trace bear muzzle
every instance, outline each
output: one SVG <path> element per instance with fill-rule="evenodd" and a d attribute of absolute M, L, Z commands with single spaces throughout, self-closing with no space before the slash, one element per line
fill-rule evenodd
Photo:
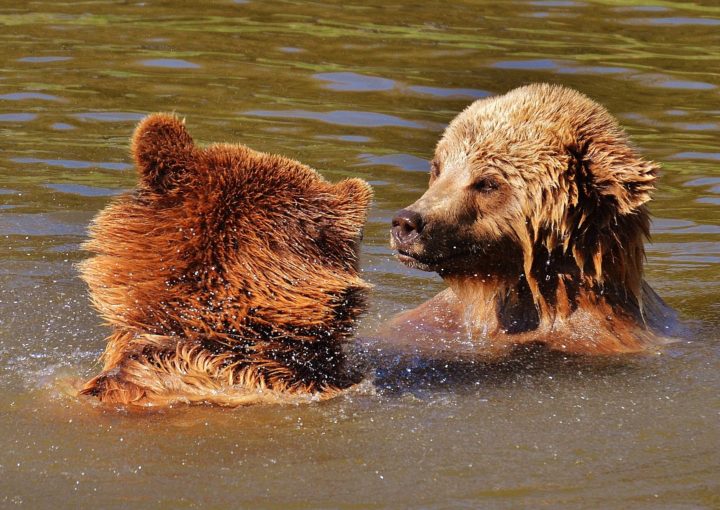
<path fill-rule="evenodd" d="M 418 238 L 424 227 L 424 222 L 422 216 L 418 213 L 409 209 L 401 209 L 392 220 L 392 228 L 391 233 L 395 244 L 399 249 L 410 245 Z"/>

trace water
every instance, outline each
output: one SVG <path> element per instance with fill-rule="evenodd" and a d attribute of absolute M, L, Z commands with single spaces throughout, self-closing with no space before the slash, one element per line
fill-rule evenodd
<path fill-rule="evenodd" d="M 720 6 L 713 0 L 688 3 L 665 0 L 410 2 L 109 2 L 1 2 L 0 9 L 2 64 L 0 79 L 0 507 L 55 508 L 557 508 L 720 508 L 720 215 Z M 437 277 L 405 268 L 393 260 L 386 241 L 392 212 L 414 201 L 427 185 L 426 163 L 445 124 L 470 102 L 532 81 L 552 81 L 577 88 L 604 104 L 617 116 L 646 155 L 664 165 L 652 210 L 655 220 L 647 267 L 648 281 L 682 315 L 692 334 L 660 355 L 590 363 L 545 357 L 491 370 L 473 365 L 406 369 L 387 358 L 374 380 L 341 398 L 313 405 L 237 409 L 184 408 L 147 414 L 97 410 L 62 395 L 59 378 L 94 374 L 107 331 L 92 310 L 73 264 L 86 257 L 80 248 L 90 218 L 116 194 L 134 185 L 134 173 L 128 165 L 128 139 L 136 121 L 150 111 L 177 111 L 200 142 L 241 141 L 256 149 L 288 155 L 316 167 L 332 180 L 359 175 L 374 184 L 376 198 L 366 232 L 362 266 L 375 291 L 360 333 L 366 333 L 395 312 L 420 303 L 444 287 Z"/>

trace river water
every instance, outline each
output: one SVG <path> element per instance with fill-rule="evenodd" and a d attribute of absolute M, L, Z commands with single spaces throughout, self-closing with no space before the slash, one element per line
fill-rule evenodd
<path fill-rule="evenodd" d="M 492 508 L 630 508 L 675 509 L 720 508 L 720 7 L 716 1 L 623 0 L 330 2 L 274 1 L 21 2 L 0 0 L 0 501 L 0 508 Z M 647 157 L 662 163 L 663 173 L 651 209 L 654 216 L 653 241 L 648 247 L 647 279 L 681 315 L 690 333 L 658 355 L 591 361 L 547 357 L 491 371 L 453 368 L 371 377 L 359 390 L 330 401 L 308 405 L 227 409 L 200 407 L 141 413 L 100 410 L 63 395 L 60 380 L 94 374 L 107 331 L 92 309 L 74 265 L 87 255 L 79 249 L 91 217 L 115 195 L 134 185 L 127 144 L 135 122 L 151 111 L 174 111 L 183 116 L 198 142 L 236 141 L 305 161 L 332 180 L 359 175 L 374 185 L 376 195 L 363 245 L 364 276 L 375 285 L 371 308 L 359 327 L 361 336 L 394 313 L 418 304 L 444 287 L 438 277 L 406 268 L 394 261 L 387 241 L 392 213 L 415 200 L 426 187 L 429 157 L 444 125 L 472 100 L 535 81 L 557 82 L 582 90 L 615 114 Z"/>

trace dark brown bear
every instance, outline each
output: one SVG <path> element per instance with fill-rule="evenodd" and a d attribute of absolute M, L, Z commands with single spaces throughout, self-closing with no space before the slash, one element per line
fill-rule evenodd
<path fill-rule="evenodd" d="M 521 344 L 540 343 L 552 349 L 576 354 L 603 354 L 637 352 L 658 344 L 675 316 L 643 279 L 644 243 L 649 231 L 649 214 L 645 204 L 650 200 L 659 166 L 639 156 L 611 115 L 602 107 L 576 91 L 553 85 L 535 84 L 475 102 L 451 121 L 436 148 L 427 192 L 413 204 L 398 213 L 393 222 L 392 243 L 401 261 L 419 269 L 438 272 L 451 287 L 426 303 L 393 319 L 380 335 L 436 351 L 500 355 Z"/>
<path fill-rule="evenodd" d="M 363 180 L 350 179 L 332 185 L 306 165 L 283 157 L 256 152 L 242 145 L 217 144 L 204 148 L 196 147 L 179 118 L 155 113 L 141 122 L 132 138 L 132 150 L 139 177 L 138 189 L 117 199 L 95 218 L 86 247 L 94 255 L 81 264 L 81 275 L 88 284 L 94 304 L 113 329 L 103 359 L 103 372 L 85 384 L 80 393 L 114 404 L 165 405 L 177 402 L 204 402 L 231 405 L 330 397 L 357 381 L 346 366 L 342 346 L 352 332 L 354 321 L 363 310 L 366 285 L 358 276 L 358 248 L 372 192 Z"/>

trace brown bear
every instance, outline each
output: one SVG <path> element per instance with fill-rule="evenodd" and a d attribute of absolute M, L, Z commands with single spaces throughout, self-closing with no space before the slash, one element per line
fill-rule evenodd
<path fill-rule="evenodd" d="M 357 178 L 331 184 L 310 167 L 284 157 L 256 152 L 242 145 L 216 144 L 202 149 L 194 144 L 182 121 L 168 114 L 154 114 L 141 121 L 132 138 L 132 150 L 139 177 L 138 188 L 114 201 L 95 218 L 85 248 L 94 254 L 80 265 L 81 275 L 89 286 L 93 303 L 112 328 L 105 353 L 103 370 L 80 390 L 108 404 L 167 405 L 176 402 L 203 402 L 228 405 L 329 398 L 358 380 L 346 365 L 343 345 L 351 334 L 355 320 L 364 309 L 367 286 L 359 277 L 358 249 L 371 197 L 370 185 Z"/>
<path fill-rule="evenodd" d="M 449 124 L 436 147 L 427 192 L 413 204 L 399 212 L 392 222 L 391 243 L 402 263 L 422 270 L 438 272 L 450 287 L 429 301 L 392 319 L 380 334 L 397 342 L 414 342 L 417 348 L 449 353 L 465 352 L 495 357 L 523 344 L 543 344 L 551 349 L 578 354 L 636 353 L 656 344 L 675 316 L 643 279 L 644 242 L 649 232 L 649 216 L 647 208 L 659 166 L 640 157 L 612 116 L 602 107 L 578 92 L 561 86 L 534 83 L 495 97 L 475 101 Z"/>

